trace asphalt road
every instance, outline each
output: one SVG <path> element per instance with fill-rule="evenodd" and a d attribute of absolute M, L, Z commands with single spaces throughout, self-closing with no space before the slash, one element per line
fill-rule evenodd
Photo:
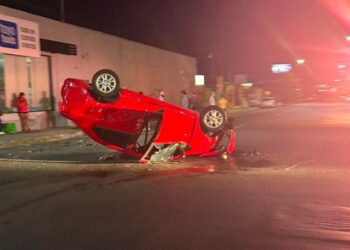
<path fill-rule="evenodd" d="M 36 133 L 0 136 L 0 249 L 343 249 L 350 248 L 350 187 L 349 182 L 350 104 L 322 104 L 285 105 L 274 109 L 256 110 L 235 115 L 235 123 L 237 138 L 237 151 L 227 162 L 217 158 L 188 158 L 183 161 L 160 164 L 139 164 L 93 142 L 76 130 L 58 130 Z"/>

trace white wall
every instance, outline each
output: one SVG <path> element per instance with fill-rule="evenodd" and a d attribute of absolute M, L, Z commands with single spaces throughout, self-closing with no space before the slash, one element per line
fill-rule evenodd
<path fill-rule="evenodd" d="M 10 16 L 32 21 L 39 23 L 39 30 L 41 38 L 63 42 L 77 45 L 78 56 L 73 56 L 43 52 L 41 54 L 50 55 L 52 60 L 52 73 L 54 93 L 57 102 L 60 100 L 60 91 L 62 84 L 65 79 L 70 77 L 90 80 L 95 72 L 103 68 L 108 68 L 114 70 L 119 76 L 124 87 L 138 91 L 142 91 L 146 94 L 154 93 L 156 89 L 163 89 L 166 94 L 166 100 L 173 103 L 178 104 L 181 90 L 186 88 L 188 91 L 193 83 L 193 78 L 196 73 L 197 67 L 195 58 L 135 42 L 103 33 L 38 16 L 6 7 L 0 5 L 0 13 Z"/>
<path fill-rule="evenodd" d="M 78 52 L 78 56 L 72 56 L 56 54 L 52 54 L 54 92 L 57 98 L 60 91 L 60 87 L 64 80 L 69 77 L 73 77 L 91 80 L 93 74 L 98 70 L 104 68 L 110 68 L 118 73 L 124 86 L 134 90 L 141 90 L 146 94 L 151 93 L 153 89 L 160 88 L 164 89 L 170 102 L 177 103 L 179 98 L 181 89 L 188 89 L 193 82 L 192 76 L 196 75 L 196 59 L 191 57 L 157 48 L 99 32 L 34 15 L 2 6 L 0 6 L 0 12 L 3 14 L 39 23 L 40 35 L 41 38 L 70 43 L 77 45 Z"/>

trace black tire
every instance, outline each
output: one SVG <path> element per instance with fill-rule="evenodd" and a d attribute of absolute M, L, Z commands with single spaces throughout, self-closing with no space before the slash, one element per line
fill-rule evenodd
<path fill-rule="evenodd" d="M 206 133 L 211 136 L 221 131 L 224 129 L 227 122 L 227 115 L 225 111 L 219 107 L 214 105 L 210 106 L 208 106 L 201 111 L 200 114 L 200 122 L 202 130 Z"/>
<path fill-rule="evenodd" d="M 118 76 L 114 71 L 107 69 L 102 69 L 95 73 L 92 79 L 91 86 L 92 95 L 99 101 L 103 101 L 107 102 L 114 101 L 119 97 L 120 91 L 121 90 L 119 77 Z"/>

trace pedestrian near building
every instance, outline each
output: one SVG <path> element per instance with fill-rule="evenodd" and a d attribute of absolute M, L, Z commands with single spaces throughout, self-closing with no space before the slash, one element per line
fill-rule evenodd
<path fill-rule="evenodd" d="M 159 94 L 158 99 L 162 101 L 165 101 L 165 92 L 163 90 L 159 90 Z"/>
<path fill-rule="evenodd" d="M 190 109 L 195 110 L 199 109 L 198 108 L 198 98 L 196 93 L 194 92 L 193 92 L 191 97 L 190 100 Z"/>
<path fill-rule="evenodd" d="M 223 94 L 220 99 L 218 101 L 218 106 L 225 111 L 227 111 L 228 101 L 227 99 Z"/>
<path fill-rule="evenodd" d="M 47 128 L 51 128 L 55 127 L 55 119 L 54 114 L 52 110 L 50 97 L 48 97 L 46 91 L 43 91 L 42 93 L 42 97 L 39 103 L 41 104 L 41 108 L 45 111 L 46 115 L 46 124 Z"/>
<path fill-rule="evenodd" d="M 27 132 L 25 131 L 30 131 L 30 129 L 28 123 L 28 116 L 29 108 L 27 99 L 25 97 L 25 93 L 23 92 L 22 91 L 16 99 L 16 101 L 17 111 L 20 119 L 21 125 L 21 127 L 22 131 Z"/>
<path fill-rule="evenodd" d="M 216 100 L 215 99 L 216 93 L 213 91 L 211 91 L 209 98 L 209 105 L 216 105 Z"/>
<path fill-rule="evenodd" d="M 190 108 L 190 101 L 188 96 L 185 90 L 182 90 L 181 92 L 181 96 L 180 105 L 185 108 Z"/>
<path fill-rule="evenodd" d="M 0 111 L 0 134 L 4 134 L 4 131 L 3 131 L 5 127 L 5 125 L 2 121 L 1 117 L 3 114 L 1 110 Z"/>

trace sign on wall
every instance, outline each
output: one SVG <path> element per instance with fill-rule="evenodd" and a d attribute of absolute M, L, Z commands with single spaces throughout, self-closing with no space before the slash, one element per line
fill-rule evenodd
<path fill-rule="evenodd" d="M 205 83 L 205 76 L 203 75 L 195 75 L 195 86 L 203 86 Z"/>
<path fill-rule="evenodd" d="M 292 65 L 290 64 L 272 64 L 272 65 L 271 69 L 274 74 L 285 73 L 286 73 L 290 71 L 291 71 L 292 67 Z"/>
<path fill-rule="evenodd" d="M 7 16 L 0 14 L 0 53 L 4 53 L 32 57 L 40 57 L 40 48 L 39 27 L 37 23 L 25 20 Z"/>

